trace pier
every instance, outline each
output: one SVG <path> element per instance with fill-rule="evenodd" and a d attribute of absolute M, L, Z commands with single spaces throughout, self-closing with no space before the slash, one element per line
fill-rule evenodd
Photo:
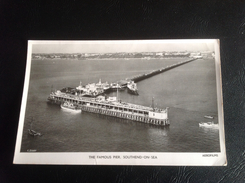
<path fill-rule="evenodd" d="M 156 75 L 167 71 L 169 70 L 177 67 L 188 63 L 193 61 L 197 59 L 198 58 L 192 58 L 186 61 L 182 61 L 175 64 L 173 64 L 169 66 L 160 68 L 161 69 L 154 70 L 148 73 L 146 73 L 135 76 L 128 78 L 127 78 L 124 80 L 123 80 L 117 82 L 121 84 L 119 85 L 123 85 L 122 86 L 127 84 L 127 82 L 132 81 L 136 82 L 135 83 L 148 78 Z"/>
<path fill-rule="evenodd" d="M 125 119 L 136 121 L 144 123 L 156 125 L 161 126 L 166 126 L 170 124 L 168 117 L 168 108 L 164 109 L 160 109 L 149 107 L 134 104 L 118 101 L 111 101 L 103 99 L 83 97 L 78 96 L 69 94 L 67 94 L 60 92 L 54 92 L 56 93 L 51 93 L 48 99 L 49 102 L 60 105 L 61 104 L 66 102 L 71 103 L 77 106 L 82 111 L 84 111 L 109 116 Z"/>
<path fill-rule="evenodd" d="M 70 89 L 68 87 L 64 90 L 52 92 L 48 98 L 49 102 L 60 105 L 64 103 L 69 103 L 73 105 L 82 111 L 100 114 L 103 115 L 115 117 L 150 124 L 161 126 L 166 126 L 170 124 L 168 117 L 168 108 L 162 109 L 154 108 L 154 104 L 152 107 L 148 107 L 119 101 L 109 97 L 109 98 L 101 96 L 96 98 L 92 97 L 85 97 L 84 95 L 80 94 L 75 90 L 75 94 L 66 90 Z M 166 67 L 163 67 L 159 69 L 151 71 L 151 72 L 131 77 L 132 78 L 127 78 L 118 82 L 117 86 L 123 87 L 130 82 L 138 82 L 142 80 L 177 67 L 193 61 L 198 58 L 193 58 L 188 60 L 179 62 Z M 96 90 L 96 92 L 98 87 L 100 92 L 96 96 L 104 92 L 101 81 L 96 85 L 94 82 L 93 86 Z M 82 86 L 76 88 L 79 90 Z M 107 87 L 108 83 L 103 87 Z"/>

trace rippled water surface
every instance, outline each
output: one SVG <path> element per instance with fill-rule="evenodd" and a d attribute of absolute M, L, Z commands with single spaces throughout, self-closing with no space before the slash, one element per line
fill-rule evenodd
<path fill-rule="evenodd" d="M 219 129 L 200 128 L 198 123 L 202 121 L 211 121 L 204 118 L 204 115 L 211 115 L 215 117 L 213 122 L 218 123 L 214 60 L 203 59 L 197 60 L 144 80 L 137 83 L 139 94 L 138 96 L 128 94 L 126 90 L 119 92 L 119 98 L 124 101 L 147 106 L 151 105 L 152 97 L 154 97 L 156 106 L 160 108 L 169 107 L 169 118 L 171 123 L 169 127 L 158 127 L 122 119 L 85 112 L 74 114 L 63 110 L 57 105 L 51 105 L 47 103 L 47 98 L 53 84 L 53 89 L 60 89 L 67 86 L 72 87 L 78 86 L 80 81 L 84 85 L 88 83 L 98 82 L 99 80 L 112 82 L 132 76 L 148 72 L 155 69 L 173 64 L 185 59 L 156 59 L 150 60 L 135 59 L 131 60 L 32 60 L 31 73 L 23 134 L 22 140 L 21 151 L 25 152 L 30 149 L 34 149 L 38 152 L 135 152 L 220 152 L 219 137 Z M 33 116 L 34 121 L 32 125 L 33 129 L 44 134 L 40 137 L 33 137 L 28 134 L 28 130 L 30 127 L 30 121 Z M 111 96 L 116 96 L 116 92 L 108 94 Z"/>

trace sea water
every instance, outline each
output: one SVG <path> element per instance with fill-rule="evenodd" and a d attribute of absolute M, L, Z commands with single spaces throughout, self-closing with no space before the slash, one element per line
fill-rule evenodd
<path fill-rule="evenodd" d="M 204 122 L 213 121 L 218 124 L 215 64 L 213 59 L 199 59 L 175 68 L 139 82 L 137 84 L 139 95 L 133 95 L 124 90 L 118 92 L 118 97 L 123 101 L 146 106 L 151 106 L 153 96 L 154 98 L 154 107 L 163 108 L 169 107 L 169 113 L 170 127 L 159 127 L 129 120 L 106 116 L 87 112 L 83 112 L 76 114 L 61 109 L 60 106 L 47 103 L 47 98 L 52 90 L 59 89 L 66 87 L 77 87 L 81 81 L 83 86 L 89 83 L 98 83 L 100 78 L 104 82 L 115 82 L 122 79 L 140 74 L 146 73 L 188 59 L 186 58 L 176 58 L 174 59 L 131 59 L 127 60 L 123 59 L 107 60 L 63 60 L 59 59 L 45 60 L 32 60 L 30 80 L 21 147 L 21 152 L 26 152 L 32 150 L 39 152 L 220 152 L 219 135 L 219 129 L 203 128 L 199 127 L 199 122 Z M 28 133 L 33 117 L 32 129 L 43 134 L 42 136 L 31 137 Z M 205 119 L 204 115 L 209 115 L 214 116 L 214 119 Z M 110 92 L 108 96 L 117 96 L 117 92 Z"/>

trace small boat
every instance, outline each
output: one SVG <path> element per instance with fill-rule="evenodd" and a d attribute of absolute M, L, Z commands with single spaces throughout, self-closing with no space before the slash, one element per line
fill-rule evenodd
<path fill-rule="evenodd" d="M 34 136 L 42 136 L 42 134 L 38 132 L 36 132 L 36 131 L 32 129 L 33 118 L 32 118 L 30 126 L 30 130 L 29 128 L 28 131 L 29 135 Z"/>
<path fill-rule="evenodd" d="M 103 90 L 104 91 L 106 91 L 110 89 L 110 84 L 108 82 L 102 83 L 101 80 L 101 78 L 98 83 L 95 84 L 96 87 Z"/>
<path fill-rule="evenodd" d="M 215 118 L 213 116 L 205 115 L 204 118 L 213 119 Z"/>
<path fill-rule="evenodd" d="M 102 90 L 96 90 L 92 91 L 84 91 L 81 95 L 81 96 L 90 97 L 95 97 L 99 95 L 104 93 L 104 91 Z"/>
<path fill-rule="evenodd" d="M 112 90 L 122 90 L 124 88 L 122 86 L 117 83 L 111 83 L 110 88 Z"/>
<path fill-rule="evenodd" d="M 42 136 L 42 134 L 31 129 L 28 129 L 29 135 L 34 136 Z"/>
<path fill-rule="evenodd" d="M 77 113 L 82 111 L 80 110 L 82 109 L 78 108 L 78 106 L 73 104 L 73 103 L 68 102 L 64 102 L 64 103 L 60 105 L 62 109 L 73 112 Z"/>
<path fill-rule="evenodd" d="M 136 95 L 138 95 L 138 92 L 136 83 L 133 82 L 135 81 L 131 81 L 129 82 L 128 82 L 127 86 L 129 94 L 130 93 Z"/>
<path fill-rule="evenodd" d="M 201 122 L 199 123 L 199 127 L 212 127 L 210 128 L 218 127 L 218 124 L 216 124 L 212 121 L 213 122 Z"/>

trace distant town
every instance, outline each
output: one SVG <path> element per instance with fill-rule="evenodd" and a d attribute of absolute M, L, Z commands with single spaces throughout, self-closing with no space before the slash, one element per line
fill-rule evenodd
<path fill-rule="evenodd" d="M 135 58 L 146 59 L 150 59 L 157 58 L 155 59 L 179 57 L 181 58 L 188 57 L 196 58 L 194 57 L 213 58 L 214 56 L 214 52 L 210 51 L 203 51 L 201 52 L 145 52 L 135 53 L 137 52 L 129 53 L 124 52 L 116 53 L 33 53 L 32 55 L 32 59 L 76 59 L 80 60 L 91 59 L 122 59 L 120 58 L 126 59 Z"/>

